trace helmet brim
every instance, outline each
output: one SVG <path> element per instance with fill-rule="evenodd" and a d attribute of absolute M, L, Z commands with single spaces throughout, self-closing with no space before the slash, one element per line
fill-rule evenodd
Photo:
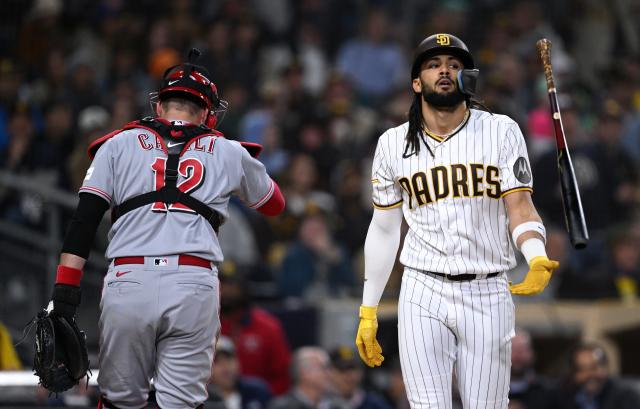
<path fill-rule="evenodd" d="M 440 46 L 442 47 L 433 48 L 425 51 L 415 57 L 411 73 L 413 79 L 417 78 L 420 75 L 421 67 L 425 60 L 437 55 L 450 55 L 460 59 L 465 69 L 472 69 L 476 67 L 470 53 L 458 47 Z"/>

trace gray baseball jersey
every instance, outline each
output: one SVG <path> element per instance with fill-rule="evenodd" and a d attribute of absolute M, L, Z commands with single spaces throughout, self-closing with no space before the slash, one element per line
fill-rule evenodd
<path fill-rule="evenodd" d="M 217 136 L 209 135 L 194 139 L 180 158 L 178 188 L 216 210 L 225 218 L 228 214 L 227 207 L 232 194 L 238 195 L 249 207 L 256 208 L 268 201 L 274 191 L 274 184 L 261 162 L 252 157 L 239 143 Z M 222 261 L 223 257 L 218 240 L 210 224 L 195 212 L 181 204 L 166 205 L 162 203 L 156 203 L 127 212 L 113 224 L 109 233 L 110 242 L 106 254 L 109 259 L 125 256 L 149 256 L 187 253 L 218 262 Z M 99 149 L 87 173 L 80 191 L 95 194 L 105 199 L 113 206 L 133 197 L 163 187 L 167 156 L 156 136 L 146 129 L 137 128 L 124 131 L 107 140 Z"/>
<path fill-rule="evenodd" d="M 437 272 L 452 275 L 469 273 L 484 274 L 509 270 L 517 265 L 510 237 L 506 209 L 502 197 L 518 190 L 532 190 L 532 177 L 524 138 L 517 124 L 509 117 L 471 109 L 467 122 L 458 133 L 444 140 L 425 132 L 422 136 L 429 149 L 423 145 L 418 155 L 405 152 L 408 123 L 388 130 L 379 139 L 372 166 L 373 200 L 375 207 L 382 209 L 402 206 L 404 217 L 409 227 L 400 258 L 401 263 L 416 270 Z"/>

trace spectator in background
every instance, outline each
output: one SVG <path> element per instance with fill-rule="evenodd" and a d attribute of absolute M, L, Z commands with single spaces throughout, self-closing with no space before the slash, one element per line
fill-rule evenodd
<path fill-rule="evenodd" d="M 299 153 L 291 157 L 283 186 L 283 192 L 287 199 L 287 206 L 284 212 L 279 217 L 269 221 L 277 238 L 281 240 L 293 240 L 299 230 L 300 224 L 306 215 L 321 211 L 327 214 L 332 214 L 335 209 L 335 197 L 326 190 L 321 190 L 318 186 L 318 173 L 316 164 L 313 158 L 305 154 Z"/>
<path fill-rule="evenodd" d="M 515 53 L 501 52 L 497 57 L 488 80 L 493 93 L 498 93 L 495 104 L 490 107 L 500 113 L 512 117 L 522 128 L 526 123 L 526 119 L 529 102 L 529 91 L 526 87 L 526 75 L 522 61 L 518 57 Z"/>
<path fill-rule="evenodd" d="M 339 151 L 333 145 L 329 139 L 329 134 L 327 131 L 326 124 L 322 121 L 309 118 L 300 127 L 298 136 L 298 151 L 312 158 L 316 166 L 315 183 L 316 187 L 321 189 L 328 190 L 331 176 L 336 167 L 336 164 L 340 157 Z"/>
<path fill-rule="evenodd" d="M 279 83 L 282 88 L 281 95 L 283 107 L 286 111 L 287 115 L 281 117 L 279 121 L 286 139 L 295 139 L 298 133 L 305 124 L 316 114 L 316 110 L 317 100 L 304 88 L 304 68 L 299 61 L 294 60 L 282 69 L 280 74 Z"/>
<path fill-rule="evenodd" d="M 74 149 L 70 155 L 67 166 L 71 191 L 77 192 L 81 186 L 88 168 L 91 163 L 91 158 L 86 154 L 90 143 L 113 130 L 107 129 L 110 122 L 110 114 L 106 109 L 100 106 L 94 105 L 83 109 L 78 116 L 77 127 L 79 134 Z"/>
<path fill-rule="evenodd" d="M 30 167 L 30 149 L 35 138 L 36 128 L 25 107 L 19 107 L 10 114 L 7 127 L 8 137 L 8 146 L 2 152 L 0 159 L 0 164 L 3 169 L 19 173 L 28 171 Z"/>
<path fill-rule="evenodd" d="M 320 95 L 323 91 L 327 81 L 330 70 L 329 63 L 326 56 L 326 48 L 322 42 L 322 29 L 316 24 L 302 21 L 300 25 L 297 38 L 298 57 L 303 68 L 303 84 L 306 90 L 315 96 Z"/>
<path fill-rule="evenodd" d="M 301 216 L 310 211 L 319 210 L 330 213 L 335 209 L 335 202 L 333 196 L 325 191 L 319 190 L 317 186 L 319 178 L 316 162 L 311 156 L 304 154 L 297 154 L 291 160 L 285 186 L 288 202 L 287 211 L 297 216 Z"/>
<path fill-rule="evenodd" d="M 73 132 L 74 126 L 73 121 L 74 117 L 71 107 L 64 102 L 49 104 L 45 113 L 45 126 L 43 132 L 34 139 L 30 149 L 31 161 L 30 177 L 38 179 L 44 185 L 68 188 L 69 184 L 69 176 L 67 170 L 67 159 L 73 148 Z"/>
<path fill-rule="evenodd" d="M 209 70 L 212 78 L 216 78 L 217 84 L 229 84 L 231 81 L 233 69 L 230 57 L 230 49 L 231 45 L 229 41 L 231 30 L 230 22 L 225 19 L 217 19 L 209 24 L 204 38 L 205 46 L 201 60 L 202 65 Z M 228 89 L 224 89 L 225 96 L 229 95 Z"/>
<path fill-rule="evenodd" d="M 28 70 L 36 70 L 40 67 L 44 67 L 47 53 L 54 45 L 64 43 L 63 37 L 62 22 L 61 23 L 64 4 L 63 0 L 37 0 L 32 3 L 31 9 L 26 17 L 26 21 L 22 21 L 18 38 L 18 46 L 16 49 L 20 56 L 21 61 L 24 62 Z"/>
<path fill-rule="evenodd" d="M 352 295 L 355 279 L 350 260 L 346 251 L 341 244 L 332 237 L 326 218 L 320 213 L 307 216 L 302 222 L 299 233 L 299 240 L 291 245 L 285 255 L 282 266 L 277 278 L 279 293 L 282 297 L 293 297 L 319 301 L 328 298 Z"/>
<path fill-rule="evenodd" d="M 340 152 L 342 156 L 355 157 L 367 154 L 368 145 L 377 138 L 378 130 L 384 128 L 384 124 L 381 123 L 380 116 L 375 110 L 357 103 L 353 88 L 347 79 L 339 73 L 335 73 L 328 82 L 321 100 L 319 110 L 326 123 L 330 141 Z M 403 122 L 410 103 L 402 107 L 402 116 L 393 126 Z M 407 95 L 406 91 L 401 94 Z"/>
<path fill-rule="evenodd" d="M 291 364 L 291 371 L 293 384 L 292 388 L 288 394 L 272 401 L 267 409 L 349 409 L 347 403 L 340 399 L 330 395 L 329 362 L 329 358 L 326 352 L 322 348 L 308 346 L 310 347 L 303 347 L 295 351 Z"/>
<path fill-rule="evenodd" d="M 225 409 L 264 409 L 271 398 L 271 393 L 267 384 L 262 380 L 258 378 L 240 376 L 239 363 L 237 358 L 235 348 L 231 339 L 225 336 L 221 336 L 218 340 L 216 346 L 216 352 L 213 365 L 211 382 L 208 386 L 208 391 L 211 396 L 220 396 L 224 401 L 224 405 Z"/>
<path fill-rule="evenodd" d="M 51 102 L 60 100 L 64 98 L 67 88 L 66 74 L 68 61 L 67 62 L 62 45 L 57 45 L 54 49 L 48 50 L 46 64 L 43 68 L 43 72 L 40 73 L 40 77 L 35 79 L 29 86 L 29 94 L 30 102 L 37 106 L 45 106 Z"/>
<path fill-rule="evenodd" d="M 595 148 L 599 154 L 598 169 L 609 169 L 606 182 L 610 186 L 612 197 L 609 210 L 611 214 L 610 220 L 614 225 L 627 223 L 638 204 L 638 186 L 639 180 L 637 164 L 633 162 L 632 157 L 626 152 L 621 144 L 623 113 L 622 108 L 612 100 L 607 100 L 599 116 L 595 134 L 599 140 Z"/>
<path fill-rule="evenodd" d="M 47 125 L 43 134 L 37 136 L 34 122 L 24 107 L 18 107 L 11 117 L 9 125 L 9 131 L 10 139 L 8 148 L 0 158 L 0 162 L 5 169 L 40 182 L 44 186 L 53 186 L 66 187 L 65 153 L 72 145 L 63 146 L 60 140 L 68 140 L 70 113 L 64 105 L 52 105 L 47 114 Z M 41 196 L 32 192 L 3 189 L 0 194 L 0 206 L 4 219 L 38 228 L 44 228 L 44 203 Z"/>
<path fill-rule="evenodd" d="M 593 300 L 605 298 L 615 298 L 617 294 L 611 264 L 604 259 L 592 258 L 593 264 L 584 269 L 574 261 L 570 259 L 570 246 L 565 227 L 562 228 L 550 228 L 547 233 L 547 248 L 550 254 L 554 254 L 561 264 L 560 268 L 553 273 L 556 277 L 555 296 L 560 299 L 585 300 Z"/>
<path fill-rule="evenodd" d="M 257 20 L 250 14 L 246 14 L 237 21 L 232 30 L 232 42 L 234 45 L 230 52 L 231 67 L 233 67 L 231 72 L 233 81 L 242 82 L 248 85 L 248 90 L 251 95 L 257 95 L 256 84 L 261 84 L 258 80 L 258 64 L 256 64 L 256 57 L 259 53 L 262 39 L 264 39 L 261 28 Z"/>
<path fill-rule="evenodd" d="M 638 297 L 638 292 L 640 288 L 640 252 L 637 251 L 640 247 L 640 238 L 636 236 L 630 231 L 623 229 L 615 232 L 610 240 L 610 253 L 612 273 L 614 277 L 619 296 L 625 301 L 635 301 Z"/>
<path fill-rule="evenodd" d="M 227 137 L 231 139 L 240 139 L 240 125 L 244 118 L 253 100 L 250 100 L 248 92 L 245 86 L 241 83 L 229 83 L 224 87 L 230 109 L 229 110 L 224 117 L 224 121 L 219 124 L 219 130 Z M 263 144 L 267 145 L 267 141 L 263 140 Z"/>
<path fill-rule="evenodd" d="M 542 154 L 555 154 L 556 150 L 555 135 L 553 120 L 549 113 L 549 105 L 547 88 L 545 78 L 541 78 L 535 82 L 534 90 L 535 98 L 537 102 L 534 108 L 528 111 L 527 118 L 527 145 L 530 156 L 535 163 Z M 571 149 L 586 142 L 588 138 L 578 115 L 572 96 L 568 94 L 558 94 L 558 101 L 562 114 L 562 121 L 567 139 L 568 145 Z"/>
<path fill-rule="evenodd" d="M 337 178 L 339 185 L 335 188 L 338 205 L 337 207 L 340 218 L 340 225 L 336 235 L 344 242 L 347 249 L 351 255 L 359 253 L 362 249 L 371 218 L 372 209 L 370 203 L 364 201 L 364 197 L 370 196 L 365 193 L 370 186 L 368 179 L 363 176 L 363 172 L 358 164 L 351 162 L 347 162 L 341 168 L 335 172 L 340 176 Z M 366 186 L 365 190 L 362 186 Z"/>
<path fill-rule="evenodd" d="M 330 353 L 331 366 L 330 371 L 331 382 L 333 390 L 338 396 L 346 401 L 351 409 L 392 409 L 390 405 L 380 396 L 373 392 L 365 391 L 362 386 L 363 376 L 362 362 L 358 358 L 352 347 L 343 345 L 333 349 Z"/>
<path fill-rule="evenodd" d="M 607 355 L 601 346 L 591 343 L 585 343 L 577 346 L 570 354 L 570 372 L 568 382 L 565 389 L 559 395 L 558 407 L 564 409 L 635 409 L 640 408 L 640 395 L 630 386 L 623 381 L 612 377 L 609 372 Z"/>
<path fill-rule="evenodd" d="M 259 159 L 265 166 L 267 170 L 271 175 L 280 176 L 283 174 L 289 161 L 289 153 L 282 148 L 282 136 L 280 128 L 274 124 L 270 124 L 264 131 L 263 138 L 263 150 L 259 158 Z"/>
<path fill-rule="evenodd" d="M 248 278 L 246 272 L 228 267 L 228 263 L 222 265 L 219 274 L 220 281 L 221 323 L 221 334 L 230 338 L 234 343 L 242 375 L 259 377 L 266 381 L 275 395 L 279 395 L 287 391 L 289 387 L 289 376 L 290 350 L 286 336 L 278 319 L 265 310 L 252 305 L 248 291 Z"/>
<path fill-rule="evenodd" d="M 12 60 L 5 58 L 0 58 L 0 151 L 5 151 L 10 143 L 10 126 L 11 118 L 16 112 L 25 113 L 27 107 L 24 101 L 20 101 L 19 95 L 25 93 L 20 90 L 24 88 L 23 83 L 23 77 L 20 70 Z"/>
<path fill-rule="evenodd" d="M 360 96 L 361 101 L 367 105 L 373 106 L 380 102 L 397 88 L 406 82 L 407 63 L 404 54 L 398 45 L 390 41 L 389 32 L 390 23 L 385 12 L 380 9 L 372 9 L 368 14 L 364 23 L 363 37 L 347 41 L 339 50 L 336 63 L 338 70 L 347 76 L 354 85 L 356 90 Z"/>
<path fill-rule="evenodd" d="M 605 230 L 617 224 L 626 222 L 637 205 L 635 199 L 638 189 L 638 176 L 636 165 L 620 145 L 621 123 L 620 110 L 615 103 L 606 101 L 600 114 L 591 140 L 577 133 L 573 109 L 563 110 L 563 121 L 565 125 L 567 139 L 571 152 L 586 218 L 588 220 L 590 232 L 596 239 L 603 234 Z M 550 220 L 559 225 L 564 224 L 557 167 L 556 151 L 549 151 L 541 156 L 532 168 L 536 181 L 536 194 L 533 199 L 536 204 L 540 203 L 543 214 L 550 216 Z"/>
<path fill-rule="evenodd" d="M 258 221 L 254 215 L 244 210 L 238 200 L 232 199 L 228 208 L 229 218 L 220 228 L 219 233 L 219 243 L 225 257 L 225 268 L 237 268 L 244 271 L 251 271 L 256 268 L 260 268 L 260 251 L 258 239 L 259 237 L 251 224 Z"/>
<path fill-rule="evenodd" d="M 65 100 L 71 104 L 72 112 L 76 115 L 82 108 L 94 104 L 102 99 L 96 76 L 97 75 L 95 67 L 92 65 L 92 61 L 88 55 L 79 55 L 69 61 L 69 71 L 70 79 L 66 89 Z"/>
<path fill-rule="evenodd" d="M 15 349 L 13 345 L 12 339 L 6 327 L 0 321 L 0 371 L 5 370 L 22 370 L 22 365 Z"/>
<path fill-rule="evenodd" d="M 539 153 L 534 161 L 532 156 L 532 169 L 537 193 L 531 198 L 545 220 L 559 226 L 565 224 L 564 215 L 562 211 L 562 200 L 557 168 L 557 158 L 552 120 L 549 115 L 548 99 L 545 82 L 544 89 L 544 102 L 529 113 L 528 135 L 534 139 L 532 150 Z M 597 176 L 598 170 L 594 167 L 593 162 L 585 152 L 590 143 L 589 137 L 580 126 L 578 113 L 574 102 L 570 97 L 559 97 L 560 107 L 562 111 L 562 120 L 568 146 L 570 146 L 573 163 L 580 189 L 583 204 L 592 199 L 598 188 L 599 179 Z M 549 134 L 551 146 L 546 150 L 540 149 L 538 139 L 542 138 L 545 133 Z"/>
<path fill-rule="evenodd" d="M 516 328 L 515 335 L 512 340 L 511 367 L 511 375 L 509 393 L 509 398 L 510 402 L 520 402 L 522 409 L 553 409 L 554 407 L 552 388 L 546 381 L 538 377 L 534 369 L 535 355 L 532 345 L 530 333 L 522 328 Z"/>

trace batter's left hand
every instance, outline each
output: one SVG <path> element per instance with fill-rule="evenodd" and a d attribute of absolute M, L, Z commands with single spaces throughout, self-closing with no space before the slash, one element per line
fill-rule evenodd
<path fill-rule="evenodd" d="M 512 294 L 519 295 L 536 295 L 542 292 L 548 284 L 552 275 L 553 271 L 559 267 L 559 262 L 549 259 L 545 256 L 540 256 L 532 258 L 530 265 L 530 269 L 522 283 L 514 285 L 510 285 L 510 290 Z"/>
<path fill-rule="evenodd" d="M 377 328 L 378 330 L 377 313 L 377 307 L 361 305 L 360 310 L 360 321 L 355 342 L 361 359 L 370 367 L 380 366 L 384 358 L 382 355 L 382 349 L 376 338 Z"/>

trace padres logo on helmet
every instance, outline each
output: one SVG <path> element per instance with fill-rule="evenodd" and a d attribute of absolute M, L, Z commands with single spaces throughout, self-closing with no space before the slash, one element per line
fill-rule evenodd
<path fill-rule="evenodd" d="M 450 38 L 448 34 L 437 34 L 436 37 L 436 41 L 439 45 L 443 46 L 447 46 L 450 45 Z"/>

